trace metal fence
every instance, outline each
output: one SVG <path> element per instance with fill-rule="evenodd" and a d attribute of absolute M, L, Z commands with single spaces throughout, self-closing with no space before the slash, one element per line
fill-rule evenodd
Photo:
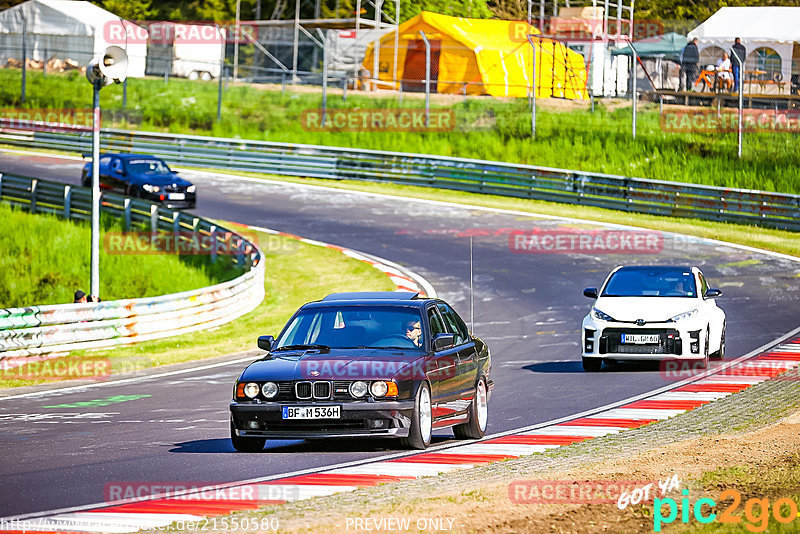
<path fill-rule="evenodd" d="M 100 302 L 96 303 L 35 306 L 20 308 L 0 309 L 0 361 L 6 366 L 23 363 L 26 358 L 43 354 L 134 343 L 208 329 L 231 321 L 255 308 L 264 298 L 264 267 L 261 253 L 257 246 L 236 233 L 207 220 L 178 211 L 168 210 L 147 201 L 103 192 L 101 210 L 124 221 L 125 229 L 146 227 L 151 231 L 187 232 L 208 237 L 197 242 L 207 248 L 212 260 L 222 261 L 222 257 L 215 254 L 216 250 L 242 250 L 239 256 L 224 256 L 246 271 L 241 276 L 229 281 L 201 289 L 154 297 Z M 3 173 L 0 177 L 0 200 L 34 213 L 49 213 L 75 220 L 89 220 L 91 216 L 91 189 Z"/>
<path fill-rule="evenodd" d="M 716 187 L 490 161 L 429 155 L 207 137 L 104 129 L 101 135 L 105 152 L 147 153 L 162 157 L 171 162 L 190 166 L 317 178 L 380 181 L 591 206 L 641 213 L 755 225 L 796 231 L 800 230 L 800 195 Z M 18 146 L 62 150 L 82 153 L 88 151 L 91 144 L 91 132 L 62 132 L 41 123 L 35 130 L 21 131 L 7 130 L 16 123 L 0 119 L 0 142 Z"/>

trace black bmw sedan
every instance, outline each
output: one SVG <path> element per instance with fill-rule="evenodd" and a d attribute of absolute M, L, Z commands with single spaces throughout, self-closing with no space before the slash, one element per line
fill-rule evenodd
<path fill-rule="evenodd" d="M 399 438 L 405 447 L 424 449 L 429 445 L 433 430 L 452 426 L 456 438 L 481 438 L 486 431 L 489 398 L 492 388 L 490 351 L 480 339 L 471 335 L 462 319 L 446 302 L 408 292 L 332 293 L 322 300 L 305 304 L 293 315 L 276 340 L 271 336 L 259 336 L 258 345 L 268 353 L 243 370 L 234 385 L 230 427 L 233 446 L 237 451 L 254 452 L 262 449 L 267 438 L 317 438 L 368 437 Z"/>

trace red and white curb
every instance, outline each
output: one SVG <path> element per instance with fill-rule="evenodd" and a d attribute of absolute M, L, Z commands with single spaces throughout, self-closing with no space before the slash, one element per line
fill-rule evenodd
<path fill-rule="evenodd" d="M 293 239 L 314 246 L 319 246 L 336 250 L 352 258 L 366 263 L 386 274 L 395 285 L 397 291 L 404 291 L 417 292 L 424 296 L 433 297 L 437 295 L 433 286 L 422 276 L 393 262 L 376 256 L 331 244 L 298 236 L 288 233 L 262 227 L 233 223 L 233 226 L 241 226 L 251 230 Z"/>
<path fill-rule="evenodd" d="M 800 339 L 796 330 L 784 342 L 765 350 L 759 350 L 683 381 L 612 406 L 551 422 L 488 437 L 483 440 L 462 445 L 433 448 L 421 453 L 398 454 L 376 461 L 359 462 L 271 478 L 225 484 L 145 500 L 133 499 L 35 516 L 1 519 L 0 531 L 95 532 L 134 532 L 141 529 L 162 528 L 175 522 L 189 523 L 203 521 L 213 524 L 213 518 L 231 513 L 388 483 L 419 478 L 525 456 L 646 425 L 692 410 L 770 379 L 781 379 L 780 375 L 800 365 Z"/>

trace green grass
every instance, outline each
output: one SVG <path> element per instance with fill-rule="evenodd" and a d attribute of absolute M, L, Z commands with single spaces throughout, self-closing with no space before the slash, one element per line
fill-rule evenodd
<path fill-rule="evenodd" d="M 717 469 L 706 473 L 699 479 L 704 491 L 702 496 L 712 498 L 718 504 L 712 509 L 704 507 L 703 513 L 707 515 L 710 511 L 717 514 L 717 520 L 707 525 L 698 524 L 690 513 L 690 523 L 674 530 L 681 532 L 696 534 L 704 533 L 775 532 L 783 534 L 800 532 L 800 517 L 794 517 L 791 521 L 784 524 L 777 521 L 773 515 L 776 501 L 783 498 L 793 499 L 796 509 L 800 504 L 800 455 L 793 453 L 774 458 L 771 462 Z M 740 496 L 740 502 L 736 503 L 732 497 L 721 500 L 724 491 L 735 492 Z M 727 510 L 735 522 L 720 522 L 720 514 Z M 748 505 L 749 499 L 757 499 L 767 504 L 764 513 L 761 507 L 753 504 Z M 789 506 L 784 504 L 781 508 L 782 517 L 788 517 Z M 701 496 L 695 491 L 690 500 L 692 504 Z"/>
<path fill-rule="evenodd" d="M 590 113 L 587 105 L 572 106 L 572 111 L 557 111 L 552 101 L 542 100 L 537 118 L 537 137 L 531 139 L 529 106 L 524 99 L 462 98 L 434 95 L 433 106 L 454 109 L 457 124 L 454 131 L 435 133 L 395 132 L 329 132 L 307 131 L 301 122 L 302 111 L 320 108 L 320 92 L 311 90 L 281 92 L 243 85 L 230 86 L 224 91 L 222 120 L 216 123 L 217 83 L 171 79 L 167 84 L 161 79 L 130 79 L 127 106 L 132 122 L 112 120 L 122 112 L 122 86 L 109 86 L 100 93 L 105 126 L 250 139 L 425 153 L 515 162 L 647 178 L 793 193 L 800 193 L 800 176 L 793 171 L 800 163 L 800 139 L 797 135 L 776 133 L 746 134 L 743 159 L 736 159 L 736 134 L 667 133 L 661 128 L 656 107 L 641 106 L 635 141 L 631 136 L 630 106 L 612 108 L 599 104 L 595 113 Z M 91 106 L 91 87 L 77 72 L 43 77 L 39 72 L 28 73 L 26 108 L 87 109 Z M 327 100 L 331 108 L 399 108 L 397 97 L 349 92 L 346 103 L 332 93 Z M 0 106 L 20 107 L 20 71 L 0 68 Z M 419 108 L 424 104 L 418 95 L 406 95 L 402 106 Z"/>
<path fill-rule="evenodd" d="M 212 329 L 100 351 L 72 351 L 69 359 L 110 359 L 113 374 L 150 368 L 161 365 L 191 361 L 255 349 L 257 337 L 261 335 L 277 335 L 290 316 L 304 303 L 322 298 L 332 292 L 349 291 L 390 291 L 396 288 L 385 274 L 365 263 L 351 258 L 334 249 L 305 244 L 289 238 L 254 232 L 265 253 L 266 278 L 265 283 L 266 297 L 256 309 L 231 323 Z M 36 380 L 0 379 L 0 389 L 42 383 Z"/>
<path fill-rule="evenodd" d="M 72 303 L 76 288 L 89 293 L 91 232 L 89 225 L 64 220 L 52 215 L 32 215 L 0 202 L 0 218 L 3 230 L 0 237 L 0 308 L 22 307 L 36 305 Z M 101 236 L 100 259 L 100 297 L 104 300 L 147 297 L 201 288 L 234 278 L 240 273 L 225 262 L 219 262 L 212 268 L 206 256 L 180 257 L 169 255 L 129 255 L 107 254 Z M 111 219 L 103 217 L 102 231 L 122 231 L 121 226 Z"/>

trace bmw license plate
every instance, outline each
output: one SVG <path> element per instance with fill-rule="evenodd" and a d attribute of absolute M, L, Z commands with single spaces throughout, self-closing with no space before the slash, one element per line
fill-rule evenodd
<path fill-rule="evenodd" d="M 341 406 L 282 406 L 282 419 L 340 419 Z"/>
<path fill-rule="evenodd" d="M 626 344 L 660 344 L 660 336 L 657 334 L 626 334 L 622 333 L 621 336 L 621 343 Z"/>
<path fill-rule="evenodd" d="M 168 193 L 168 199 L 171 200 L 185 200 L 185 193 Z"/>

